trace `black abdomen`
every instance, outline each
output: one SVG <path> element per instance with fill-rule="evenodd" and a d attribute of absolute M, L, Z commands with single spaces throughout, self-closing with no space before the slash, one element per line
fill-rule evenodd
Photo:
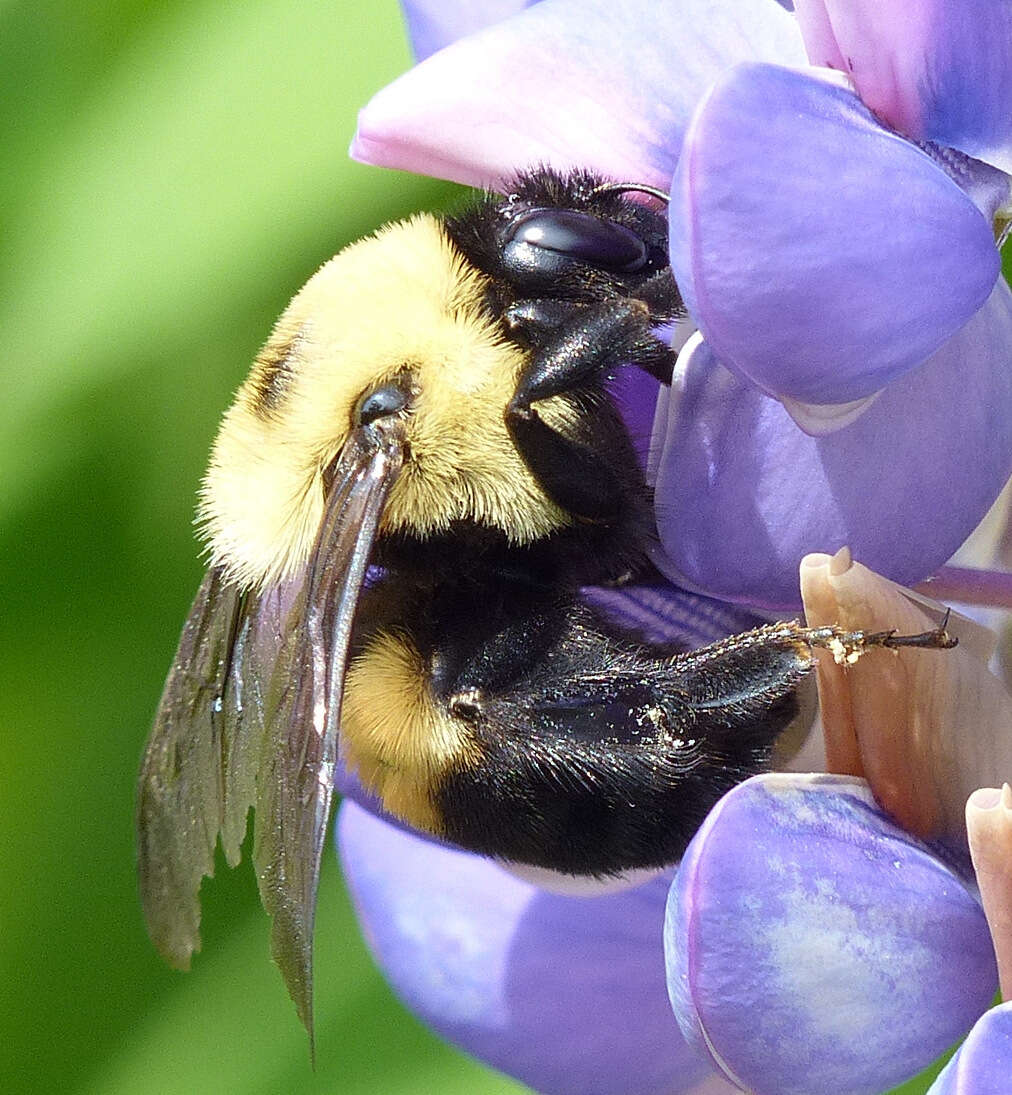
<path fill-rule="evenodd" d="M 482 602 L 445 591 L 419 598 L 401 621 L 420 651 L 430 697 L 466 737 L 470 747 L 429 779 L 428 791 L 443 837 L 476 852 L 575 874 L 603 875 L 675 862 L 717 799 L 743 779 L 767 768 L 772 745 L 796 713 L 795 687 L 811 667 L 811 655 L 783 625 L 742 634 L 696 652 L 674 655 L 622 638 L 577 601 L 504 582 L 486 591 Z"/>

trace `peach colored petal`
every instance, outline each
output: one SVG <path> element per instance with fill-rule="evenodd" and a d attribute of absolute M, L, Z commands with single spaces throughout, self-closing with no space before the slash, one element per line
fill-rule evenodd
<path fill-rule="evenodd" d="M 1012 698 L 986 665 L 994 647 L 994 636 L 978 624 L 953 614 L 947 629 L 961 641 L 956 650 L 870 650 L 856 665 L 844 668 L 820 653 L 818 675 L 830 770 L 850 774 L 861 768 L 880 804 L 908 830 L 924 838 L 940 838 L 965 849 L 964 804 L 974 788 L 1012 778 Z M 852 561 L 845 549 L 836 556 L 809 555 L 801 563 L 801 585 L 809 625 L 838 624 L 847 628 L 915 633 L 937 627 L 945 608 L 911 593 Z"/>
<path fill-rule="evenodd" d="M 987 787 L 973 791 L 966 804 L 966 822 L 971 853 L 984 909 L 989 925 L 996 953 L 1001 991 L 1005 1001 L 1012 1001 L 1012 789 L 1006 782 L 1001 789 Z"/>
<path fill-rule="evenodd" d="M 856 736 L 847 673 L 841 672 L 829 650 L 816 650 L 821 716 L 828 772 L 866 777 Z M 807 555 L 801 565 L 801 586 L 807 621 L 812 626 L 837 623 L 838 608 L 832 587 L 823 570 L 850 564 L 849 549 L 843 548 L 833 557 L 818 555 Z"/>

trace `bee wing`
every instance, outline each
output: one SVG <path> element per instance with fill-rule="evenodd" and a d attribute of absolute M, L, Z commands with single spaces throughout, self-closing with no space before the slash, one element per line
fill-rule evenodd
<path fill-rule="evenodd" d="M 203 580 L 182 633 L 142 762 L 137 805 L 138 865 L 141 899 L 149 934 L 163 957 L 175 967 L 187 969 L 192 952 L 199 949 L 199 889 L 202 876 L 213 874 L 214 852 L 220 834 L 230 863 L 237 863 L 248 811 L 254 800 L 254 777 L 260 754 L 259 712 L 246 712 L 243 684 L 250 626 L 249 606 L 241 591 L 227 582 L 219 569 L 211 568 Z"/>
<path fill-rule="evenodd" d="M 316 898 L 322 853 L 332 798 L 341 697 L 354 616 L 386 496 L 402 464 L 403 429 L 397 419 L 360 428 L 351 435 L 338 461 L 310 565 L 309 575 L 291 612 L 305 624 L 282 627 L 283 639 L 263 704 L 267 729 L 257 782 L 254 857 L 262 901 L 273 920 L 272 952 L 312 1041 L 312 953 Z"/>
<path fill-rule="evenodd" d="M 219 836 L 229 865 L 238 863 L 249 809 L 255 805 L 254 856 L 262 902 L 273 919 L 272 950 L 298 1011 L 312 1038 L 312 938 L 320 865 L 332 796 L 341 696 L 354 615 L 387 493 L 403 462 L 403 428 L 397 420 L 355 430 L 339 458 L 310 563 L 302 573 L 261 593 L 244 593 L 215 568 L 209 570 L 196 596 L 171 667 L 142 763 L 138 795 L 138 865 L 142 903 L 150 937 L 167 962 L 185 970 L 199 944 L 201 878 L 212 875 Z"/>

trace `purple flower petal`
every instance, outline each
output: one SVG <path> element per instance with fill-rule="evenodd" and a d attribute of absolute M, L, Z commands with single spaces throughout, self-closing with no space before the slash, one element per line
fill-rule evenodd
<path fill-rule="evenodd" d="M 797 14 L 812 63 L 840 68 L 848 73 L 865 103 L 894 128 L 919 140 L 929 140 L 956 148 L 1006 171 L 1012 171 L 1012 6 L 1005 0 L 915 0 L 797 0 Z"/>
<path fill-rule="evenodd" d="M 623 419 L 643 468 L 647 467 L 660 382 L 636 367 L 629 367 L 619 371 L 617 376 L 608 384 L 609 393 L 616 404 Z M 659 332 L 658 337 L 664 337 L 664 332 Z"/>
<path fill-rule="evenodd" d="M 771 0 L 678 0 L 662 5 L 646 0 L 545 0 L 513 17 L 451 45 L 380 92 L 361 112 L 351 155 L 364 162 L 489 186 L 539 162 L 561 169 L 591 168 L 607 176 L 668 187 L 684 131 L 698 99 L 718 73 L 737 61 L 755 59 L 804 64 L 804 51 L 794 18 Z"/>
<path fill-rule="evenodd" d="M 918 1072 L 967 1030 L 986 1007 L 997 985 L 994 959 L 982 910 L 959 881 L 926 847 L 883 817 L 863 782 L 846 777 L 777 775 L 750 779 L 723 798 L 694 839 L 680 867 L 668 903 L 665 939 L 671 1000 L 687 1039 L 710 1052 L 727 1076 L 757 1095 L 874 1095 Z"/>
<path fill-rule="evenodd" d="M 957 1053 L 938 1076 L 926 1095 L 1007 1095 L 1012 1075 L 1012 1002 L 1007 1002 L 990 1010 L 978 1021 Z"/>
<path fill-rule="evenodd" d="M 833 553 L 846 544 L 868 567 L 902 584 L 914 584 L 945 562 L 982 518 L 1012 471 L 1012 294 L 1001 280 L 983 309 L 926 363 L 888 387 L 859 419 L 836 433 L 818 438 L 803 435 L 780 404 L 721 367 L 706 343 L 693 339 L 681 353 L 664 428 L 657 436 L 660 453 L 656 473 L 657 521 L 664 553 L 654 561 L 674 582 L 721 598 L 783 609 L 799 607 L 797 568 L 808 551 Z"/>
<path fill-rule="evenodd" d="M 797 425 L 806 433 L 813 436 L 822 436 L 835 432 L 854 421 L 862 414 L 881 393 L 878 391 L 872 395 L 842 404 L 812 404 L 802 403 L 782 395 L 779 399 Z"/>
<path fill-rule="evenodd" d="M 538 0 L 402 0 L 401 4 L 415 59 L 420 61 L 454 41 L 502 20 L 538 2 Z"/>
<path fill-rule="evenodd" d="M 839 404 L 869 396 L 926 358 L 969 319 L 989 296 L 1001 267 L 990 224 L 966 194 L 920 149 L 883 129 L 852 92 L 831 79 L 768 65 L 746 64 L 727 72 L 703 102 L 690 126 L 674 181 L 670 216 L 672 268 L 690 310 L 720 360 L 769 393 L 812 404 Z"/>
<path fill-rule="evenodd" d="M 696 648 L 761 625 L 766 619 L 738 606 L 682 590 L 664 581 L 652 583 L 632 583 L 616 588 L 593 587 L 583 590 L 584 599 L 624 628 L 636 632 L 652 642 L 660 644 L 676 644 L 684 648 Z"/>
<path fill-rule="evenodd" d="M 406 1004 L 446 1039 L 548 1095 L 675 1095 L 710 1073 L 708 1067 L 685 1045 L 667 1003 L 661 952 L 661 936 L 669 872 L 644 885 L 605 897 L 565 897 L 547 893 L 508 873 L 489 860 L 455 851 L 397 830 L 353 804 L 344 803 L 339 816 L 338 837 L 343 865 L 370 947 L 389 981 Z"/>

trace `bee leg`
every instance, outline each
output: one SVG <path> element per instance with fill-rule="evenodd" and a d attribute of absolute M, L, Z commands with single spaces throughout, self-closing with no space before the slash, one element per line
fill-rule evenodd
<path fill-rule="evenodd" d="M 582 308 L 561 324 L 557 322 L 522 374 L 509 408 L 519 414 L 531 409 L 535 402 L 576 390 L 586 381 L 603 379 L 608 373 L 631 361 L 650 371 L 660 370 L 669 372 L 674 356 L 670 348 L 654 336 L 649 308 L 642 302 L 631 298 L 616 298 L 601 306 Z M 537 314 L 537 306 L 543 304 L 552 315 L 551 302 L 533 301 L 524 306 Z"/>
<path fill-rule="evenodd" d="M 801 640 L 811 647 L 825 649 L 831 652 L 837 664 L 852 664 L 869 649 L 877 647 L 894 650 L 904 647 L 931 649 L 951 649 L 958 645 L 958 639 L 949 635 L 944 623 L 935 629 L 911 635 L 899 635 L 894 629 L 876 632 L 850 631 L 834 626 L 811 628 L 797 627 L 796 633 Z"/>
<path fill-rule="evenodd" d="M 639 300 L 626 299 L 609 303 L 605 308 L 584 303 L 550 298 L 534 298 L 516 302 L 505 311 L 503 318 L 514 337 L 544 351 L 535 360 L 541 360 L 545 352 L 554 357 L 562 328 L 590 328 L 590 335 L 602 315 L 606 316 L 606 324 L 629 324 L 633 337 L 632 349 L 636 354 L 636 365 L 664 384 L 669 384 L 677 355 L 663 342 L 652 335 L 651 325 L 655 320 L 648 317 L 644 324 Z M 579 377 L 574 374 L 562 377 L 563 391 L 572 388 Z M 588 376 L 601 369 L 601 362 L 599 358 L 588 363 Z M 529 390 L 526 394 L 529 402 L 547 396 Z M 539 367 L 533 363 L 527 374 L 539 372 Z M 614 330 L 607 330 L 606 338 L 614 338 Z M 525 382 L 522 378 L 517 390 L 520 395 Z M 542 379 L 534 375 L 531 379 L 535 385 Z M 629 337 L 625 335 L 625 344 L 628 353 Z"/>
<path fill-rule="evenodd" d="M 567 437 L 542 420 L 535 411 L 531 410 L 522 415 L 507 415 L 507 425 L 514 444 L 548 496 L 562 508 L 572 514 L 591 522 L 617 522 L 621 520 L 637 490 L 637 483 L 626 483 L 625 466 L 602 460 L 600 444 L 593 445 Z M 615 428 L 616 444 L 630 445 L 627 436 L 622 438 L 618 422 Z"/>
<path fill-rule="evenodd" d="M 504 418 L 512 440 L 549 497 L 566 511 L 590 521 L 617 521 L 627 514 L 631 499 L 643 493 L 637 462 L 625 428 L 616 410 L 609 421 L 601 415 L 594 436 L 581 436 L 578 426 L 570 430 L 565 405 L 542 410 L 536 405 L 555 396 L 570 395 L 573 399 L 602 397 L 602 383 L 607 374 L 630 360 L 667 363 L 672 352 L 651 333 L 649 312 L 641 302 L 626 299 L 612 301 L 602 308 L 583 309 L 560 326 L 533 357 L 519 381 Z M 602 440 L 601 430 L 611 435 Z"/>
<path fill-rule="evenodd" d="M 588 613 L 558 606 L 551 613 L 527 615 L 522 631 L 542 640 L 539 660 L 509 680 L 488 678 L 488 665 L 500 673 L 511 652 L 504 630 L 484 644 L 473 644 L 444 703 L 466 725 L 473 747 L 468 760 L 444 772 L 434 793 L 445 837 L 476 851 L 574 874 L 605 875 L 676 862 L 715 802 L 736 784 L 768 767 L 773 745 L 797 713 L 796 689 L 814 665 L 810 650 L 790 629 L 774 626 L 732 637 L 709 647 L 673 657 L 619 638 Z"/>

